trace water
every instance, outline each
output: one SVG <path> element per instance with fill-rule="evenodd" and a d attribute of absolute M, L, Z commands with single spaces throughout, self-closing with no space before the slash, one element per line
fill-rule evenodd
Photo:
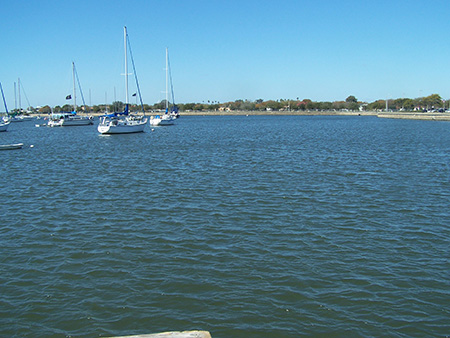
<path fill-rule="evenodd" d="M 16 123 L 0 136 L 1 144 L 25 142 L 25 149 L 0 152 L 2 182 L 0 194 L 2 209 L 0 236 L 0 337 L 99 337 L 200 329 L 210 331 L 213 338 L 300 337 L 444 337 L 450 335 L 450 266 L 449 259 L 450 135 L 448 122 L 392 120 L 369 117 L 241 116 L 181 117 L 175 126 L 156 128 L 143 134 L 100 136 L 95 127 L 35 128 L 35 122 Z"/>

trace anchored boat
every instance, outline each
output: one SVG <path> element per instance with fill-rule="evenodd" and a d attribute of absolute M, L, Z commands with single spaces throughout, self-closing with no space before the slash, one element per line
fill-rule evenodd
<path fill-rule="evenodd" d="M 126 97 L 125 108 L 123 112 L 117 113 L 117 112 L 100 117 L 100 122 L 97 129 L 102 134 L 115 134 L 132 133 L 143 132 L 148 119 L 146 118 L 141 95 L 134 66 L 134 62 L 132 57 L 131 48 L 130 49 L 130 54 L 134 71 L 136 82 L 142 109 L 144 115 L 130 114 L 129 109 L 128 79 L 127 45 L 129 48 L 129 39 L 126 26 L 124 28 L 124 39 L 125 61 L 125 79 Z"/>
<path fill-rule="evenodd" d="M 82 97 L 84 106 L 82 107 L 86 107 L 79 80 L 76 70 L 74 61 L 72 62 L 73 84 L 73 95 L 66 96 L 66 99 L 73 99 L 73 112 L 53 113 L 50 118 L 48 122 L 48 126 L 52 127 L 63 126 L 84 126 L 93 124 L 93 116 L 79 115 L 77 114 L 76 93 L 76 79 L 80 88 L 80 93 Z"/>

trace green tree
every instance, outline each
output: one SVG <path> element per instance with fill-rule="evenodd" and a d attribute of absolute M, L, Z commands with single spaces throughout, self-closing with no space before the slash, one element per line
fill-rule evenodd
<path fill-rule="evenodd" d="M 255 104 L 255 109 L 259 110 L 261 111 L 266 110 L 266 102 L 263 101 Z"/>
<path fill-rule="evenodd" d="M 423 98 L 422 102 L 424 106 L 425 106 L 429 109 L 438 107 L 442 107 L 442 98 L 437 94 L 433 94 L 429 96 L 424 98 Z"/>
<path fill-rule="evenodd" d="M 160 103 L 155 103 L 153 106 L 153 108 L 157 110 L 161 110 L 165 109 L 166 100 L 164 99 L 159 102 Z"/>
<path fill-rule="evenodd" d="M 403 98 L 403 103 L 402 108 L 408 111 L 412 111 L 414 108 L 414 101 L 412 99 L 408 98 L 404 99 Z"/>
<path fill-rule="evenodd" d="M 250 111 L 255 109 L 255 103 L 251 102 L 253 101 L 246 100 L 240 104 L 240 110 L 246 111 Z"/>
<path fill-rule="evenodd" d="M 183 105 L 183 110 L 191 111 L 194 110 L 195 103 L 187 103 Z"/>
<path fill-rule="evenodd" d="M 39 113 L 43 113 L 43 114 L 47 113 L 48 114 L 52 112 L 50 111 L 52 111 L 50 106 L 46 105 L 47 106 L 44 106 L 39 109 Z"/>
<path fill-rule="evenodd" d="M 340 101 L 334 101 L 332 105 L 333 109 L 338 110 L 346 109 L 346 102 Z"/>
<path fill-rule="evenodd" d="M 204 105 L 202 103 L 198 103 L 194 105 L 193 109 L 196 111 L 202 111 L 204 109 Z"/>
<path fill-rule="evenodd" d="M 209 107 L 209 109 L 213 111 L 218 110 L 220 106 L 219 105 L 218 103 L 214 103 L 213 105 L 212 103 Z"/>
<path fill-rule="evenodd" d="M 332 108 L 332 102 L 320 102 L 318 106 L 318 109 L 323 110 L 325 111 L 333 109 Z"/>
<path fill-rule="evenodd" d="M 270 100 L 266 102 L 266 108 L 269 108 L 273 110 L 278 110 L 282 107 L 281 106 L 280 102 L 272 100 Z"/>
<path fill-rule="evenodd" d="M 239 110 L 241 109 L 241 105 L 245 102 L 241 99 L 239 99 L 237 100 L 229 103 L 229 108 L 232 110 Z"/>
<path fill-rule="evenodd" d="M 413 110 L 414 106 L 414 104 L 413 100 L 406 98 L 399 98 L 390 102 L 389 106 L 395 107 L 395 109 L 400 110 L 404 110 L 409 111 Z"/>
<path fill-rule="evenodd" d="M 378 100 L 371 103 L 367 105 L 368 110 L 381 110 L 385 109 L 386 105 L 386 101 L 384 100 Z"/>
<path fill-rule="evenodd" d="M 112 103 L 113 109 L 111 109 L 115 112 L 119 112 L 124 111 L 125 106 L 123 102 L 119 101 L 115 101 Z"/>
<path fill-rule="evenodd" d="M 356 103 L 358 102 L 355 96 L 351 95 L 347 97 L 345 101 L 348 103 Z"/>

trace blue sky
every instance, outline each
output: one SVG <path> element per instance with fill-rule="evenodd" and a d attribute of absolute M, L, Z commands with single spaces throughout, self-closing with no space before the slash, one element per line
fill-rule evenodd
<path fill-rule="evenodd" d="M 377 99 L 426 96 L 435 93 L 450 99 L 450 1 L 386 0 L 282 0 L 278 1 L 234 0 L 135 0 L 121 1 L 111 0 L 67 1 L 1 0 L 0 40 L 2 45 L 0 56 L 0 78 L 10 110 L 15 107 L 14 84 L 19 77 L 28 99 L 22 93 L 22 106 L 59 105 L 67 103 L 65 98 L 72 90 L 71 62 L 75 62 L 87 104 L 99 104 L 116 99 L 124 101 L 123 52 L 123 26 L 127 26 L 144 103 L 154 104 L 165 98 L 165 47 L 169 50 L 176 102 L 233 101 L 239 99 L 257 100 L 306 98 L 316 101 L 344 100 L 351 94 L 360 100 L 371 102 Z M 135 90 L 130 79 L 130 93 Z"/>

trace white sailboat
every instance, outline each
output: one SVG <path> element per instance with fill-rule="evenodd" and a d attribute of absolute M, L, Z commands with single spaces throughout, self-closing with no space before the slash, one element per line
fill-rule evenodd
<path fill-rule="evenodd" d="M 6 116 L 1 119 L 0 122 L 0 132 L 8 131 L 7 130 L 10 124 L 10 118 L 9 116 L 5 98 L 4 94 L 3 89 L 0 82 L 0 87 L 2 95 L 6 113 Z"/>
<path fill-rule="evenodd" d="M 7 106 L 6 101 L 1 83 L 0 84 L 0 89 L 1 91 L 4 104 L 7 117 L 4 119 L 0 120 L 0 132 L 5 131 L 7 131 L 9 125 L 11 121 L 9 115 Z M 16 144 L 0 144 L 0 150 L 6 150 L 19 149 L 23 147 L 23 143 L 18 143 Z"/>
<path fill-rule="evenodd" d="M 13 112 L 14 113 L 9 113 L 11 120 L 11 122 L 21 122 L 34 119 L 35 118 L 29 114 L 33 112 L 28 109 L 32 108 L 32 107 L 29 101 L 22 83 L 20 79 L 21 78 L 18 78 L 17 87 L 16 89 L 16 82 L 14 82 L 15 108 Z M 28 108 L 26 109 L 22 109 L 21 96 L 21 90 L 22 90 L 28 104 Z M 19 106 L 17 106 L 17 88 L 18 90 L 18 96 Z"/>
<path fill-rule="evenodd" d="M 4 132 L 7 131 L 7 130 L 9 126 L 10 122 L 9 120 L 5 121 L 4 120 L 0 121 L 0 132 Z"/>
<path fill-rule="evenodd" d="M 76 92 L 76 79 L 78 79 L 76 71 L 74 62 L 72 62 L 73 84 L 73 98 L 70 94 L 65 98 L 68 99 L 74 98 L 73 99 L 73 112 L 69 112 L 53 113 L 52 114 L 48 122 L 48 126 L 52 127 L 61 126 L 84 126 L 93 124 L 93 117 L 84 115 L 85 116 L 77 115 Z M 82 96 L 81 86 L 80 87 L 80 92 Z M 84 107 L 86 106 L 84 103 Z"/>
<path fill-rule="evenodd" d="M 174 94 L 172 77 L 171 70 L 168 53 L 168 49 L 166 47 L 166 54 L 167 66 L 169 77 L 171 93 L 172 103 L 170 110 L 170 114 L 174 120 L 180 117 L 178 110 L 178 106 L 175 103 L 175 99 Z"/>
<path fill-rule="evenodd" d="M 18 94 L 19 104 L 19 108 L 17 107 L 16 88 L 16 83 L 14 83 L 15 104 L 15 108 L 13 112 L 9 114 L 10 116 L 10 121 L 13 122 L 22 122 L 24 121 L 22 113 L 21 102 L 21 93 L 20 89 L 21 85 L 20 78 L 18 78 Z"/>
<path fill-rule="evenodd" d="M 120 113 L 115 112 L 115 113 L 105 115 L 100 118 L 100 122 L 97 129 L 102 134 L 117 134 L 132 133 L 143 132 L 147 121 L 141 98 L 141 103 L 143 111 L 143 115 L 134 115 L 129 113 L 129 104 L 128 81 L 128 76 L 127 45 L 129 44 L 128 39 L 127 28 L 124 26 L 124 39 L 125 61 L 125 83 L 126 95 L 125 110 Z M 137 88 L 138 86 L 139 97 L 141 97 L 136 75 L 135 73 Z M 134 69 L 134 61 L 132 60 L 133 67 Z M 130 51 L 130 55 L 132 58 L 131 49 Z"/>
<path fill-rule="evenodd" d="M 169 114 L 169 99 L 168 95 L 169 91 L 168 92 L 169 76 L 169 65 L 168 52 L 168 48 L 166 48 L 166 89 L 165 94 L 166 92 L 165 105 L 165 112 L 163 115 L 159 115 L 153 116 L 150 119 L 150 125 L 155 126 L 162 126 L 173 125 L 175 120 L 177 116 L 172 113 L 174 113 L 173 108 L 177 106 L 172 106 L 172 110 Z M 172 99 L 174 102 L 173 95 L 173 87 L 172 90 Z M 175 113 L 176 114 L 177 114 L 177 109 Z"/>

